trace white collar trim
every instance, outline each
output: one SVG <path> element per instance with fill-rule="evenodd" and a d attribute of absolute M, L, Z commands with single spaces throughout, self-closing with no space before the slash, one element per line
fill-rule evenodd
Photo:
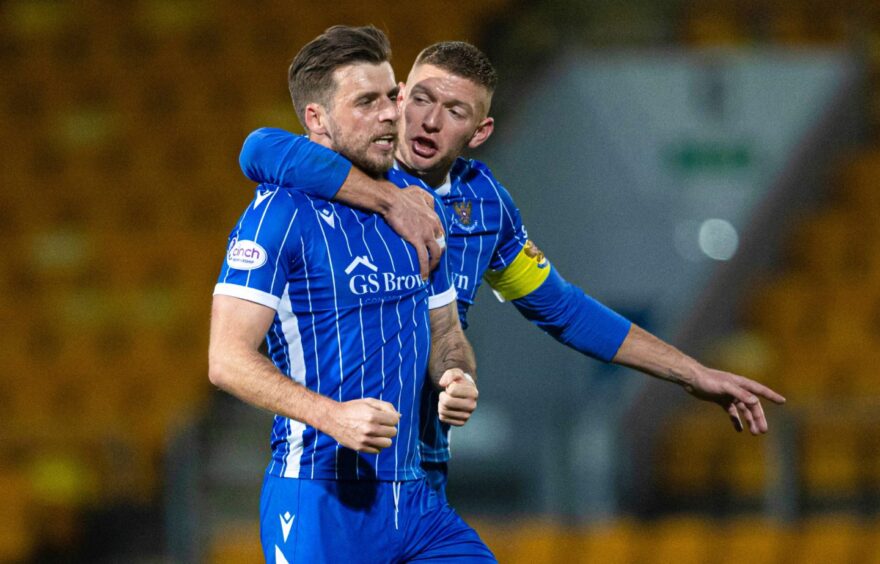
<path fill-rule="evenodd" d="M 435 188 L 430 187 L 423 181 L 419 180 L 425 187 L 431 190 L 440 196 L 445 196 L 449 194 L 451 190 L 451 178 L 448 172 L 443 183 L 439 187 Z M 399 162 L 395 159 L 393 164 L 393 168 L 397 170 L 401 170 Z"/>

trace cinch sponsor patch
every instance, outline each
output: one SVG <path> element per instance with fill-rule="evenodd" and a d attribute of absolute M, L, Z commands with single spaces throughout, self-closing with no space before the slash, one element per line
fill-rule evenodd
<path fill-rule="evenodd" d="M 230 268 L 241 270 L 252 270 L 263 266 L 267 260 L 267 254 L 264 248 L 256 242 L 248 240 L 234 240 L 228 249 L 226 261 Z"/>

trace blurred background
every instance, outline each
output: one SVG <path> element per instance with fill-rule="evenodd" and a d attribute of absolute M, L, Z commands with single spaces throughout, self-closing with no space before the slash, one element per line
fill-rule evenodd
<path fill-rule="evenodd" d="M 761 438 L 735 434 L 722 410 L 694 401 L 676 387 L 587 359 L 560 346 L 485 292 L 471 313 L 469 334 L 480 361 L 481 405 L 471 425 L 454 433 L 449 497 L 504 562 L 880 562 L 880 351 L 880 89 L 880 5 L 869 0 L 543 1 L 423 2 L 131 0 L 0 1 L 0 231 L 5 241 L 0 252 L 0 562 L 259 562 L 258 495 L 269 452 L 270 417 L 210 387 L 206 374 L 209 307 L 228 232 L 254 190 L 237 168 L 238 149 L 247 132 L 263 125 L 299 130 L 285 86 L 288 62 L 303 44 L 332 24 L 377 24 L 392 40 L 396 75 L 403 80 L 418 50 L 438 40 L 465 39 L 487 51 L 502 75 L 494 106 L 496 133 L 481 154 L 511 191 L 533 238 L 570 281 L 705 362 L 764 381 L 788 397 L 788 406 L 767 408 L 772 432 Z"/>

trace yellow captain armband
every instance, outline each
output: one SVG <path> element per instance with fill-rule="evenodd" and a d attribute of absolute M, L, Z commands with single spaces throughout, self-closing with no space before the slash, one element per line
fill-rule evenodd
<path fill-rule="evenodd" d="M 550 271 L 550 263 L 533 242 L 529 240 L 520 252 L 510 264 L 502 270 L 487 270 L 483 278 L 492 288 L 502 301 L 512 301 L 528 295 L 540 286 L 548 278 Z"/>

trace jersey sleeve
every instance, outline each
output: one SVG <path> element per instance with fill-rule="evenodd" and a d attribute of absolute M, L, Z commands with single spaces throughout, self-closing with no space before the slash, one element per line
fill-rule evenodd
<path fill-rule="evenodd" d="M 268 183 L 292 189 L 325 200 L 333 199 L 349 174 L 352 164 L 341 155 L 306 138 L 277 128 L 260 128 L 248 135 L 243 144 L 239 159 L 239 163 L 243 173 L 251 180 L 258 183 Z"/>
<path fill-rule="evenodd" d="M 586 294 L 581 289 L 567 281 L 548 263 L 546 268 L 547 274 L 544 280 L 538 287 L 522 296 L 510 299 L 522 315 L 560 342 L 591 357 L 607 362 L 613 359 L 630 330 L 631 322 Z"/>
<path fill-rule="evenodd" d="M 508 191 L 494 177 L 487 167 L 481 167 L 480 173 L 491 185 L 492 190 L 497 194 L 499 210 L 498 242 L 488 265 L 490 270 L 502 270 L 509 266 L 522 250 L 526 244 L 528 237 L 520 213 Z"/>
<path fill-rule="evenodd" d="M 292 246 L 295 236 L 296 207 L 286 190 L 276 187 L 263 185 L 258 190 L 255 199 L 251 202 L 230 234 L 225 259 L 213 295 L 226 295 L 254 302 L 276 310 L 285 287 L 290 269 L 296 259 Z"/>
<path fill-rule="evenodd" d="M 429 281 L 429 309 L 436 309 L 447 305 L 457 299 L 457 293 L 452 282 L 452 277 L 448 262 L 448 252 L 444 252 L 438 265 L 431 274 Z M 441 221 L 443 227 L 444 233 L 449 234 L 448 224 L 443 205 L 434 195 L 435 201 L 435 209 Z"/>
<path fill-rule="evenodd" d="M 522 297 L 538 288 L 546 279 L 550 271 L 549 264 L 539 249 L 529 240 L 519 211 L 508 191 L 497 181 L 485 165 L 476 163 L 482 176 L 489 182 L 497 196 L 499 208 L 498 231 L 498 241 L 483 277 L 501 301 L 509 301 Z"/>

